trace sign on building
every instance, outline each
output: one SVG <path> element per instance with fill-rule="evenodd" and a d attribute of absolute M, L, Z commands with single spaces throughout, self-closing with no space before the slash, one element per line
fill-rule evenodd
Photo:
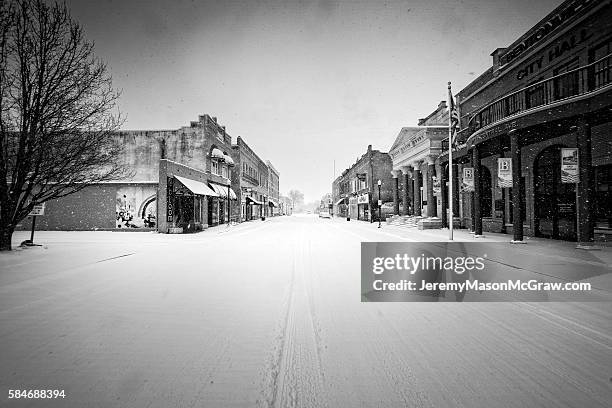
<path fill-rule="evenodd" d="M 366 194 L 359 195 L 357 198 L 357 203 L 360 204 L 368 204 L 369 202 L 369 193 L 364 193 Z"/>
<path fill-rule="evenodd" d="M 42 204 L 36 205 L 35 205 L 28 215 L 31 216 L 43 216 L 45 212 L 45 203 Z"/>
<path fill-rule="evenodd" d="M 498 183 L 498 187 L 503 188 L 510 188 L 513 186 L 512 169 L 512 158 L 498 158 L 498 170 L 497 175 Z"/>
<path fill-rule="evenodd" d="M 441 180 L 436 178 L 433 182 L 433 193 L 436 195 L 440 195 L 441 193 Z"/>
<path fill-rule="evenodd" d="M 579 183 L 579 173 L 578 152 L 578 148 L 561 148 L 561 183 Z"/>
<path fill-rule="evenodd" d="M 473 192 L 474 190 L 474 169 L 471 167 L 464 167 L 463 169 L 462 186 L 461 190 L 464 192 Z"/>

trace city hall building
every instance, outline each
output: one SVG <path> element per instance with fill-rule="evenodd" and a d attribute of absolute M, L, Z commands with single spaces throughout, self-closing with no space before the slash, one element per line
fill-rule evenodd
<path fill-rule="evenodd" d="M 508 47 L 496 49 L 492 54 L 492 67 L 457 94 L 461 129 L 458 136 L 458 147 L 453 154 L 456 182 L 463 185 L 456 211 L 463 225 L 474 230 L 477 236 L 489 231 L 510 233 L 519 242 L 525 235 L 590 243 L 594 240 L 609 240 L 612 235 L 612 9 L 610 1 L 568 0 L 563 3 Z M 438 162 L 442 169 L 448 165 L 447 150 L 439 156 Z M 448 214 L 443 210 L 445 222 Z M 447 179 L 441 185 L 445 189 Z"/>

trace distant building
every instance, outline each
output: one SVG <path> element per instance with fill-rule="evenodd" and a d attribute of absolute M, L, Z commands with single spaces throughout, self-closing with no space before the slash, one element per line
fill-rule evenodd
<path fill-rule="evenodd" d="M 279 184 L 280 174 L 274 167 L 270 161 L 266 162 L 268 169 L 268 215 L 273 216 L 280 215 L 280 201 Z"/>
<path fill-rule="evenodd" d="M 236 144 L 232 146 L 233 153 L 237 163 L 238 171 L 234 173 L 234 183 L 239 185 L 238 191 L 240 206 L 240 221 L 248 221 L 265 217 L 267 213 L 266 207 L 269 206 L 268 197 L 268 187 L 269 171 L 266 164 L 247 144 L 241 136 L 238 136 Z"/>
<path fill-rule="evenodd" d="M 344 171 L 332 184 L 332 193 L 333 213 L 337 216 L 360 220 L 371 221 L 378 220 L 378 202 L 382 199 L 382 217 L 391 212 L 385 209 L 393 199 L 392 161 L 388 153 L 375 150 L 369 145 L 367 151 L 349 168 Z M 380 196 L 378 192 L 378 180 L 381 181 Z"/>

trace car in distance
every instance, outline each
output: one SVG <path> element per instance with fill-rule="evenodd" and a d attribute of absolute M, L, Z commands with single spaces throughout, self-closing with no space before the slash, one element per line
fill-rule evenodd
<path fill-rule="evenodd" d="M 319 212 L 319 217 L 322 218 L 331 218 L 331 216 L 328 209 L 320 209 Z"/>

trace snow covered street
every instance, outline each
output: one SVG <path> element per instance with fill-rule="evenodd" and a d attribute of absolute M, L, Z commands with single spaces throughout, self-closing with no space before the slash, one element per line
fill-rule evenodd
<path fill-rule="evenodd" d="M 292 216 L 214 228 L 194 235 L 166 235 L 147 232 L 36 232 L 35 241 L 45 246 L 0 253 L 0 405 L 12 407 L 38 406 L 77 407 L 373 407 L 607 407 L 612 399 L 612 311 L 611 302 L 563 303 L 362 303 L 360 297 L 360 247 L 362 241 L 411 241 L 444 240 L 444 231 L 421 232 L 404 228 L 306 216 Z M 612 259 L 610 248 L 574 256 L 569 242 L 539 244 L 535 242 L 520 247 L 509 245 L 509 251 L 522 251 L 523 256 L 513 256 L 517 263 L 530 264 L 530 259 L 571 268 L 610 267 Z M 8 389 L 64 389 L 67 397 L 53 400 L 7 400 Z M 601 295 L 612 299 L 610 274 L 592 278 Z M 29 237 L 29 232 L 15 233 L 14 245 Z"/>

